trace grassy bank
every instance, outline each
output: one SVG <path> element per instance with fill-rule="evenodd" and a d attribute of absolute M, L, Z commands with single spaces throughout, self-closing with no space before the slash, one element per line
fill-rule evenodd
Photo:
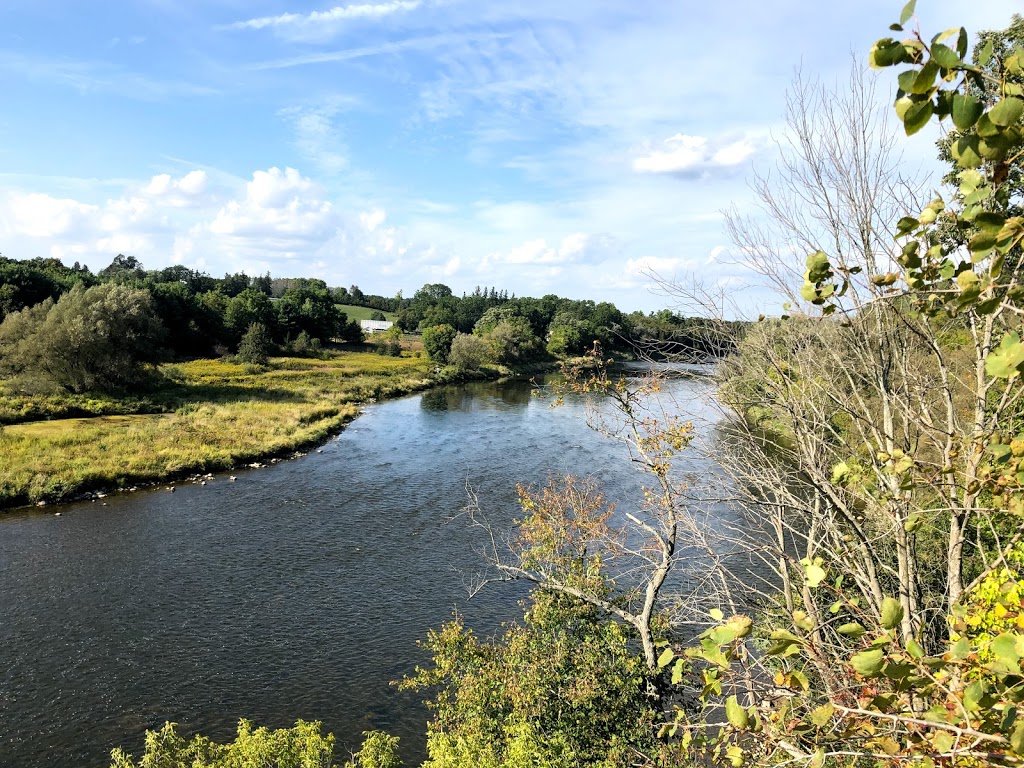
<path fill-rule="evenodd" d="M 349 320 L 354 320 L 359 321 L 372 319 L 372 315 L 379 311 L 368 307 L 344 304 L 337 304 L 338 309 L 346 313 Z M 393 322 L 397 321 L 397 313 L 393 312 L 382 312 L 385 316 L 386 320 Z"/>
<path fill-rule="evenodd" d="M 386 357 L 371 353 L 332 352 L 325 359 L 273 358 L 270 367 L 262 371 L 221 360 L 199 360 L 164 367 L 165 382 L 142 397 L 125 399 L 58 396 L 42 397 L 0 396 L 0 451 L 0 507 L 72 498 L 84 491 L 125 487 L 207 471 L 226 469 L 241 463 L 288 453 L 322 440 L 358 414 L 357 404 L 423 389 L 431 384 L 428 360 L 420 357 Z"/>

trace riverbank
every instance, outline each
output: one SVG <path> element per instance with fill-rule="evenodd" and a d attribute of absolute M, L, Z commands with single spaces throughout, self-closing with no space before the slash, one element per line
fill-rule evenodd
<path fill-rule="evenodd" d="M 202 359 L 160 366 L 158 383 L 147 392 L 126 397 L 57 394 L 34 396 L 0 394 L 0 511 L 28 505 L 42 506 L 163 483 L 201 479 L 204 474 L 279 460 L 320 444 L 358 417 L 361 404 L 397 397 L 433 387 L 476 380 L 494 380 L 542 375 L 559 369 L 557 361 L 538 362 L 513 369 L 492 365 L 473 372 L 437 367 L 418 351 L 391 358 L 373 352 L 332 350 L 317 358 L 274 357 L 266 367 L 258 368 L 221 359 Z"/>
<path fill-rule="evenodd" d="M 283 457 L 319 443 L 337 432 L 358 415 L 360 404 L 422 390 L 435 383 L 426 357 L 389 357 L 367 352 L 333 351 L 321 359 L 274 357 L 266 368 L 259 369 L 223 360 L 197 360 L 162 367 L 163 383 L 141 397 L 96 399 L 66 397 L 0 397 L 0 411 L 9 423 L 0 428 L 0 508 L 71 500 L 89 492 L 121 490 Z"/>

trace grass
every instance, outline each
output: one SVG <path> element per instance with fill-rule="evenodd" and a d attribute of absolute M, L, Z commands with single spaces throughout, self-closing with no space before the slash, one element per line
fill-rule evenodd
<path fill-rule="evenodd" d="M 338 309 L 346 313 L 349 320 L 370 320 L 372 314 L 378 311 L 368 307 L 341 304 L 337 304 Z M 384 311 L 383 313 L 388 321 L 395 322 L 397 319 L 397 313 Z"/>
<path fill-rule="evenodd" d="M 331 352 L 324 359 L 274 358 L 267 369 L 259 370 L 222 360 L 198 360 L 165 367 L 165 383 L 143 397 L 120 400 L 112 398 L 0 396 L 0 417 L 9 416 L 0 433 L 0 507 L 71 498 L 83 492 L 167 480 L 197 472 L 219 470 L 271 456 L 286 454 L 324 439 L 358 414 L 358 404 L 429 387 L 429 362 L 423 357 L 388 357 L 366 352 Z M 51 420 L 25 420 L 26 413 Z"/>

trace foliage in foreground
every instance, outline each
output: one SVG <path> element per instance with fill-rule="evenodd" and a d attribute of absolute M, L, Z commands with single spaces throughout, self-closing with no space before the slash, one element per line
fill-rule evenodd
<path fill-rule="evenodd" d="M 166 723 L 159 731 L 147 731 L 144 750 L 138 761 L 119 748 L 113 750 L 111 768 L 330 768 L 338 764 L 333 761 L 335 738 L 332 734 L 322 735 L 320 722 L 298 721 L 293 728 L 272 730 L 256 726 L 244 719 L 239 722 L 237 738 L 231 742 L 220 744 L 200 735 L 188 740 L 178 734 L 174 723 Z M 344 766 L 348 768 L 400 768 L 401 764 L 397 751 L 398 739 L 380 732 L 366 732 L 363 746 Z"/>
<path fill-rule="evenodd" d="M 264 727 L 255 728 L 251 722 L 243 719 L 239 722 L 237 738 L 233 742 L 219 744 L 204 736 L 197 736 L 189 741 L 178 734 L 174 724 L 168 722 L 159 731 L 147 731 L 144 752 L 137 762 L 119 748 L 112 751 L 112 768 L 331 768 L 334 744 L 334 736 L 321 734 L 321 723 L 298 721 L 292 729 L 270 730 Z"/>
<path fill-rule="evenodd" d="M 654 727 L 656 711 L 648 694 L 651 677 L 642 658 L 632 650 L 627 627 L 604 620 L 594 608 L 559 594 L 537 590 L 522 623 L 508 626 L 503 636 L 491 641 L 481 640 L 458 619 L 430 633 L 425 645 L 433 655 L 433 666 L 402 683 L 405 687 L 433 692 L 425 768 L 526 768 L 539 765 L 557 768 L 587 765 L 623 768 L 658 750 Z"/>

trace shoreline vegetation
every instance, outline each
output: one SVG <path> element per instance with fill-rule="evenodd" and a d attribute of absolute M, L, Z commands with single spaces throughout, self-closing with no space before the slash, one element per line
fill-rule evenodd
<path fill-rule="evenodd" d="M 0 397 L 0 513 L 23 507 L 101 498 L 106 494 L 164 483 L 201 480 L 204 475 L 286 459 L 325 442 L 358 416 L 362 405 L 462 381 L 502 378 L 541 372 L 537 365 L 524 372 L 496 366 L 474 371 L 440 369 L 420 352 L 406 352 L 398 357 L 380 355 L 372 351 L 326 350 L 318 357 L 272 357 L 266 367 L 254 367 L 224 359 L 200 359 L 159 366 L 162 381 L 143 395 L 125 398 L 64 395 Z"/>

